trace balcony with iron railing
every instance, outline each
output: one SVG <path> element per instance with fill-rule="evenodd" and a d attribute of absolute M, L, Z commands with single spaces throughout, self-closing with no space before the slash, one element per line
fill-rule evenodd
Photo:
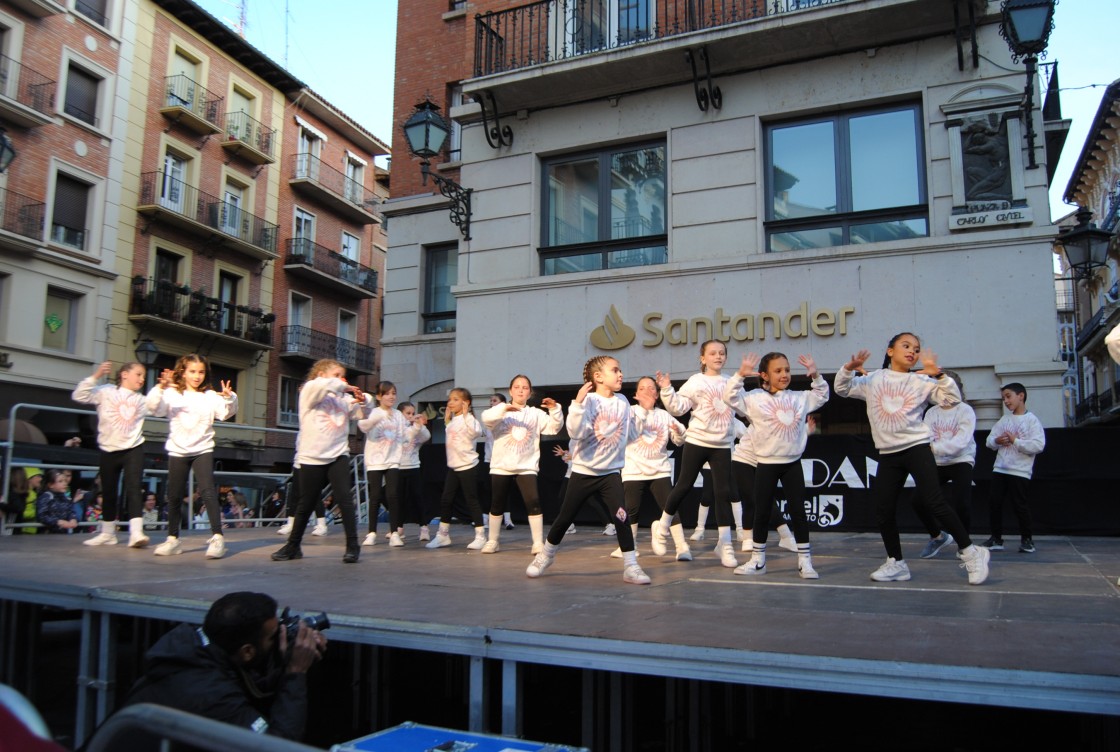
<path fill-rule="evenodd" d="M 57 82 L 14 59 L 0 54 L 0 118 L 14 125 L 28 128 L 42 126 L 52 122 L 57 86 Z"/>
<path fill-rule="evenodd" d="M 1105 308 L 1099 308 L 1087 322 L 1078 330 L 1076 338 L 1078 352 L 1088 345 L 1089 341 L 1101 328 L 1105 312 Z"/>
<path fill-rule="evenodd" d="M 205 193 L 161 171 L 141 174 L 141 194 L 137 212 L 151 220 L 164 222 L 212 242 L 226 246 L 258 260 L 271 260 L 277 257 L 277 225 L 270 223 L 234 204 Z"/>
<path fill-rule="evenodd" d="M 254 350 L 272 349 L 272 326 L 276 315 L 252 307 L 240 305 L 207 295 L 204 290 L 193 291 L 188 287 L 168 281 L 137 276 L 132 279 L 131 300 L 129 319 L 139 324 L 172 330 L 186 335 L 203 332 L 219 336 L 228 343 Z"/>
<path fill-rule="evenodd" d="M 622 0 L 539 0 L 476 15 L 473 76 L 478 80 L 465 83 L 464 92 L 491 91 L 504 111 L 550 106 L 619 92 L 693 81 L 695 75 L 762 68 L 827 56 L 841 50 L 867 49 L 904 41 L 954 33 L 954 3 L 922 0 L 660 0 L 656 2 L 626 2 Z M 704 48 L 704 57 L 693 55 L 696 74 L 683 53 Z"/>
<path fill-rule="evenodd" d="M 282 358 L 310 362 L 326 358 L 336 359 L 345 366 L 348 370 L 367 375 L 374 371 L 375 348 L 302 326 L 286 326 L 281 328 L 280 341 L 278 345 L 278 353 Z"/>
<path fill-rule="evenodd" d="M 1076 405 L 1075 412 L 1075 423 L 1080 424 L 1100 417 L 1100 409 L 1098 395 L 1094 394 L 1081 401 Z"/>
<path fill-rule="evenodd" d="M 374 209 L 380 202 L 372 191 L 367 191 L 361 183 L 350 178 L 344 173 L 325 164 L 317 157 L 309 153 L 292 154 L 292 171 L 289 183 L 294 190 L 321 202 L 346 219 L 361 224 L 371 224 L 381 221 L 380 216 Z"/>
<path fill-rule="evenodd" d="M 315 281 L 339 293 L 353 297 L 366 299 L 375 297 L 377 290 L 377 271 L 305 238 L 289 238 L 287 242 L 287 252 L 284 263 L 285 271 Z"/>
<path fill-rule="evenodd" d="M 41 201 L 4 188 L 0 188 L 0 247 L 16 250 L 29 251 L 40 246 L 43 236 L 45 209 L 45 203 Z"/>
<path fill-rule="evenodd" d="M 193 132 L 203 135 L 217 134 L 223 131 L 223 99 L 183 74 L 168 76 L 165 80 L 164 97 L 160 111 L 163 116 L 175 123 L 179 123 Z"/>
<path fill-rule="evenodd" d="M 45 18 L 49 16 L 64 13 L 66 9 L 62 4 L 53 0 L 7 0 L 8 4 L 18 8 L 34 18 Z"/>
<path fill-rule="evenodd" d="M 246 113 L 241 111 L 226 115 L 226 139 L 220 145 L 229 153 L 240 157 L 253 164 L 259 165 L 275 163 L 273 155 L 273 140 L 274 132 Z"/>

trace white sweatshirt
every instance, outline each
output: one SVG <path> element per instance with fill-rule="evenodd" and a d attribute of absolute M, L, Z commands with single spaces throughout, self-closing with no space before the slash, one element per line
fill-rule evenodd
<path fill-rule="evenodd" d="M 417 423 L 412 423 L 406 433 L 400 461 L 400 469 L 404 470 L 420 468 L 419 454 L 420 446 L 427 442 L 431 437 L 429 429 L 424 425 Z"/>
<path fill-rule="evenodd" d="M 466 470 L 476 466 L 479 462 L 476 444 L 483 436 L 482 424 L 469 412 L 464 415 L 456 415 L 445 427 L 447 464 L 450 469 L 454 471 Z"/>
<path fill-rule="evenodd" d="M 1032 477 L 1035 455 L 1041 453 L 1045 447 L 1045 433 L 1041 423 L 1033 413 L 1026 412 L 1021 415 L 1008 414 L 1004 416 L 993 426 L 986 442 L 987 447 L 996 451 L 996 457 L 993 472 L 1030 479 Z M 1004 433 L 1011 433 L 1014 438 L 1013 445 L 1004 447 L 997 444 L 996 439 Z"/>
<path fill-rule="evenodd" d="M 748 425 L 739 437 L 732 454 L 732 461 L 744 463 L 753 467 L 757 467 L 758 463 L 758 458 L 754 446 L 754 425 Z"/>
<path fill-rule="evenodd" d="M 1105 344 L 1110 355 L 1115 362 L 1120 363 L 1120 325 L 1116 325 L 1104 339 Z"/>
<path fill-rule="evenodd" d="M 558 404 L 547 412 L 538 408 L 527 406 L 515 411 L 507 411 L 508 404 L 503 402 L 489 408 L 482 413 L 482 422 L 492 435 L 492 452 L 490 462 L 490 473 L 497 475 L 536 475 L 539 469 L 540 447 L 540 435 L 556 435 L 563 426 L 563 412 Z"/>
<path fill-rule="evenodd" d="M 642 425 L 641 430 L 626 446 L 624 466 L 622 470 L 622 478 L 623 482 L 649 480 L 671 476 L 672 470 L 667 444 L 670 439 L 678 446 L 684 442 L 685 427 L 665 411 L 656 407 L 650 410 L 637 405 L 630 408 Z"/>
<path fill-rule="evenodd" d="M 945 375 L 936 380 L 923 374 L 898 372 L 890 369 L 880 369 L 863 376 L 841 367 L 835 378 L 834 387 L 837 395 L 865 400 L 874 444 L 881 454 L 896 453 L 931 441 L 930 430 L 923 421 L 923 411 L 927 402 L 937 405 L 960 403 L 960 393 L 954 381 Z"/>
<path fill-rule="evenodd" d="M 409 424 L 402 412 L 396 409 L 387 409 L 376 405 L 367 416 L 358 421 L 358 428 L 366 434 L 364 449 L 364 462 L 366 471 L 394 469 L 399 467 Z"/>
<path fill-rule="evenodd" d="M 72 399 L 79 403 L 96 405 L 98 420 L 98 446 L 103 452 L 114 452 L 131 449 L 143 443 L 143 422 L 148 413 L 145 395 L 113 384 L 97 385 L 97 379 L 91 376 L 83 379 L 72 393 Z"/>
<path fill-rule="evenodd" d="M 963 402 L 949 408 L 933 407 L 926 412 L 924 421 L 931 433 L 931 447 L 938 466 L 945 466 L 962 463 L 975 465 L 976 445 L 974 436 L 976 420 L 974 410 L 967 404 Z"/>
<path fill-rule="evenodd" d="M 808 433 L 806 421 L 808 414 L 818 409 L 829 400 L 829 387 L 819 373 L 811 383 L 811 391 L 783 390 L 775 393 L 759 388 L 746 393 L 743 389 L 743 378 L 736 373 L 728 379 L 724 394 L 725 401 L 737 412 L 745 416 L 753 426 L 753 446 L 758 464 L 786 464 L 798 461 L 805 450 Z"/>
<path fill-rule="evenodd" d="M 308 381 L 300 388 L 299 402 L 300 429 L 298 434 L 295 466 L 329 464 L 340 456 L 349 455 L 349 420 L 361 416 L 362 406 L 348 390 L 347 382 L 337 378 L 318 377 Z"/>
<path fill-rule="evenodd" d="M 170 422 L 169 432 L 165 447 L 169 455 L 175 457 L 193 456 L 213 450 L 215 444 L 213 424 L 217 420 L 226 420 L 237 412 L 238 402 L 236 393 L 227 398 L 212 389 L 204 392 L 189 390 L 180 393 L 175 387 L 164 389 L 157 385 L 146 397 L 146 405 L 151 414 L 160 417 L 168 417 Z"/>
<path fill-rule="evenodd" d="M 620 471 L 624 467 L 627 444 L 640 434 L 643 427 L 636 415 L 632 414 L 628 400 L 617 394 L 607 399 L 593 392 L 587 395 L 582 404 L 573 401 L 570 407 L 566 425 L 570 437 L 575 440 L 575 447 L 572 451 L 572 472 L 585 475 L 601 476 Z"/>
<path fill-rule="evenodd" d="M 659 390 L 661 398 L 668 412 L 675 417 L 691 411 L 685 442 L 711 448 L 730 448 L 734 440 L 734 417 L 732 409 L 723 399 L 727 376 L 696 374 L 687 380 L 676 393 L 671 386 Z"/>

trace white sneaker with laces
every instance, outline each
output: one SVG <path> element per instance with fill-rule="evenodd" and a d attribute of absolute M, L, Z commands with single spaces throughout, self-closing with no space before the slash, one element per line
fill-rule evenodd
<path fill-rule="evenodd" d="M 799 576 L 803 579 L 819 579 L 819 575 L 813 567 L 811 560 L 807 557 L 799 559 L 798 568 Z"/>
<path fill-rule="evenodd" d="M 430 541 L 430 536 L 429 527 L 426 525 L 420 527 L 419 540 L 422 542 L 426 542 Z"/>
<path fill-rule="evenodd" d="M 316 522 L 315 526 L 311 534 L 320 537 L 328 535 L 328 528 L 326 519 L 320 517 Z"/>
<path fill-rule="evenodd" d="M 221 559 L 226 553 L 226 546 L 223 534 L 213 534 L 208 541 L 208 547 L 205 556 L 208 559 Z"/>
<path fill-rule="evenodd" d="M 470 550 L 480 550 L 485 546 L 488 541 L 487 536 L 481 532 L 477 532 L 473 541 L 466 546 Z"/>
<path fill-rule="evenodd" d="M 480 550 L 484 554 L 492 554 L 500 551 L 500 545 L 498 540 L 487 540 Z"/>
<path fill-rule="evenodd" d="M 616 536 L 616 531 L 614 523 L 609 523 L 602 531 L 602 535 L 607 536 Z"/>
<path fill-rule="evenodd" d="M 106 522 L 102 521 L 100 532 L 88 539 L 83 541 L 83 545 L 90 546 L 117 545 L 116 522 Z"/>
<path fill-rule="evenodd" d="M 404 547 L 404 541 L 397 532 L 393 532 L 390 537 L 389 543 L 390 547 Z"/>
<path fill-rule="evenodd" d="M 958 554 L 963 563 L 959 565 L 967 571 L 969 584 L 974 585 L 979 585 L 985 582 L 989 574 L 989 567 L 990 553 L 989 549 L 981 546 L 973 545 Z"/>
<path fill-rule="evenodd" d="M 290 533 L 294 525 L 294 517 L 288 517 L 286 522 L 279 527 L 276 534 L 283 536 L 288 536 Z"/>
<path fill-rule="evenodd" d="M 449 535 L 441 532 L 437 532 L 433 539 L 426 545 L 426 548 L 431 549 L 435 549 L 443 547 L 447 547 L 451 545 L 451 539 Z"/>
<path fill-rule="evenodd" d="M 363 546 L 372 546 L 376 544 L 377 540 L 376 533 L 371 532 L 367 534 L 362 543 Z"/>
<path fill-rule="evenodd" d="M 733 545 L 729 542 L 722 544 L 719 548 L 719 552 L 721 563 L 724 567 L 731 568 L 735 568 L 739 566 L 739 563 L 736 558 Z"/>
<path fill-rule="evenodd" d="M 666 540 L 666 532 L 660 520 L 656 518 L 651 525 L 651 549 L 656 556 L 663 556 L 667 553 Z"/>
<path fill-rule="evenodd" d="M 903 581 L 908 581 L 911 577 L 906 561 L 897 561 L 892 557 L 888 557 L 885 563 L 870 575 L 871 580 L 880 582 Z"/>
<path fill-rule="evenodd" d="M 129 520 L 129 537 L 128 546 L 132 548 L 141 548 L 145 547 L 149 544 L 150 540 L 149 536 L 143 531 L 143 518 L 133 518 Z"/>
<path fill-rule="evenodd" d="M 544 570 L 551 566 L 554 560 L 554 556 L 543 551 L 536 555 L 531 563 L 526 570 L 527 577 L 534 578 L 540 577 Z"/>
<path fill-rule="evenodd" d="M 691 535 L 689 539 L 692 541 L 700 541 L 704 540 L 705 536 L 705 529 L 698 526 Z"/>
<path fill-rule="evenodd" d="M 632 564 L 625 568 L 623 578 L 625 583 L 634 584 L 650 584 L 651 581 L 648 575 L 642 570 L 640 566 L 636 564 Z"/>
<path fill-rule="evenodd" d="M 734 570 L 734 574 L 741 575 L 761 575 L 766 574 L 766 565 L 765 558 L 758 552 L 754 552 L 750 560 L 746 563 L 738 567 Z"/>
<path fill-rule="evenodd" d="M 155 548 L 153 553 L 158 556 L 167 556 L 181 554 L 183 550 L 177 536 L 169 536 L 166 540 Z"/>

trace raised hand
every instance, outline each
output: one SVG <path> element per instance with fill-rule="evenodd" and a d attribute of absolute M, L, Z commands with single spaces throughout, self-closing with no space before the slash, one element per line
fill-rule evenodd
<path fill-rule="evenodd" d="M 170 369 L 163 369 L 161 372 L 158 385 L 162 388 L 166 388 L 174 384 L 174 371 Z"/>
<path fill-rule="evenodd" d="M 920 372 L 928 375 L 936 375 L 941 373 L 937 361 L 937 356 L 932 350 L 923 348 L 920 353 L 920 356 L 923 367 Z"/>
<path fill-rule="evenodd" d="M 671 387 L 671 380 L 669 374 L 657 371 L 655 375 L 655 382 L 660 389 L 663 389 Z"/>
<path fill-rule="evenodd" d="M 802 355 L 798 357 L 798 361 L 806 370 L 807 374 L 811 379 L 815 379 L 818 374 L 817 367 L 813 358 L 809 355 Z"/>
<path fill-rule="evenodd" d="M 749 351 L 743 358 L 740 366 L 738 370 L 738 375 L 744 378 L 758 375 L 757 367 L 761 359 L 759 355 Z"/>
<path fill-rule="evenodd" d="M 93 374 L 93 379 L 98 379 L 106 377 L 111 373 L 112 365 L 110 361 L 105 361 L 99 365 Z"/>
<path fill-rule="evenodd" d="M 581 388 L 577 394 L 574 401 L 578 404 L 582 404 L 589 393 L 594 390 L 595 386 L 593 382 L 586 382 Z"/>
<path fill-rule="evenodd" d="M 551 398 L 546 397 L 541 400 L 541 404 L 542 408 L 546 410 L 550 410 L 556 406 L 557 404 L 555 400 Z"/>
<path fill-rule="evenodd" d="M 223 380 L 219 382 L 221 387 L 220 395 L 225 398 L 232 397 L 234 393 L 230 381 Z"/>
<path fill-rule="evenodd" d="M 844 368 L 850 371 L 856 371 L 863 372 L 863 364 L 871 355 L 870 351 L 866 349 L 862 349 L 853 355 L 848 363 L 844 365 Z"/>

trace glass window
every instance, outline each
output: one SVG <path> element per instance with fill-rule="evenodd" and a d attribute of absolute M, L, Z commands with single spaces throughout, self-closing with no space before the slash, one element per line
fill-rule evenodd
<path fill-rule="evenodd" d="M 301 384 L 298 379 L 281 376 L 280 380 L 279 411 L 279 424 L 286 426 L 298 426 L 299 420 L 298 409 L 299 389 Z"/>
<path fill-rule="evenodd" d="M 545 181 L 548 187 L 543 198 L 542 271 L 545 275 L 625 266 L 666 263 L 667 257 L 665 147 L 660 143 L 614 148 L 593 154 L 551 159 L 544 164 Z"/>
<path fill-rule="evenodd" d="M 75 11 L 96 23 L 102 26 L 107 26 L 108 17 L 108 0 L 75 0 L 74 7 Z"/>
<path fill-rule="evenodd" d="M 51 241 L 58 244 L 85 251 L 87 229 L 88 205 L 91 185 L 61 173 L 56 176 L 55 190 L 51 224 Z"/>
<path fill-rule="evenodd" d="M 98 125 L 97 111 L 98 107 L 98 92 L 101 79 L 72 64 L 68 67 L 64 107 L 64 112 L 70 116 L 94 126 Z"/>
<path fill-rule="evenodd" d="M 796 250 L 928 236 L 928 208 L 925 190 L 924 146 L 921 134 L 921 112 L 917 104 L 892 107 L 767 126 L 767 230 L 769 251 Z"/>
<path fill-rule="evenodd" d="M 428 249 L 426 256 L 426 302 L 424 315 L 424 333 L 441 333 L 454 332 L 456 323 L 456 302 L 450 288 L 457 283 L 457 245 L 447 245 Z"/>
<path fill-rule="evenodd" d="M 74 321 L 78 311 L 78 297 L 72 293 L 54 288 L 48 288 L 45 304 L 42 343 L 43 348 L 73 353 L 75 333 Z"/>

